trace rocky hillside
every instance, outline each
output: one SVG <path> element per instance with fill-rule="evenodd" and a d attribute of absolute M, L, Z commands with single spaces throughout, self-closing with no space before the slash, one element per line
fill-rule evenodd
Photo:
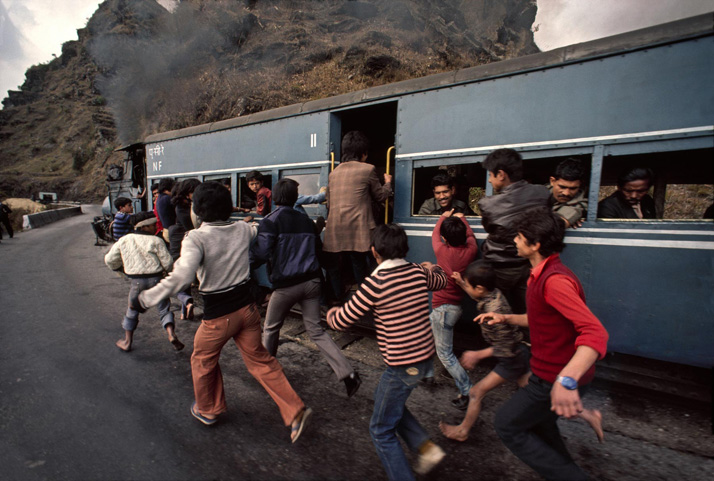
<path fill-rule="evenodd" d="M 106 166 L 123 159 L 116 147 L 140 141 L 149 134 L 248 114 L 275 107 L 536 52 L 530 29 L 536 14 L 535 0 L 462 0 L 323 0 L 183 0 L 171 13 L 153 0 L 108 0 L 101 4 L 76 41 L 64 43 L 61 57 L 29 69 L 20 91 L 10 93 L 0 114 L 0 196 L 28 196 L 41 190 L 57 191 L 66 199 L 89 201 L 103 197 Z"/>

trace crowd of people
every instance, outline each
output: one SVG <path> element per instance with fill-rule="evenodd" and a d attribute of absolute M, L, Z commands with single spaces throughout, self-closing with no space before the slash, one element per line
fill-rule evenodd
<path fill-rule="evenodd" d="M 235 208 L 227 186 L 213 181 L 163 179 L 154 189 L 154 212 L 133 214 L 131 198 L 115 199 L 114 244 L 105 257 L 106 264 L 131 278 L 128 307 L 122 323 L 124 337 L 115 343 L 123 352 L 131 350 L 140 313 L 158 305 L 162 326 L 175 350 L 185 347 L 177 337 L 169 300 L 174 295 L 181 303 L 181 318 L 194 319 L 193 284 L 203 299 L 203 318 L 194 338 L 191 365 L 194 393 L 190 413 L 203 424 L 213 425 L 227 408 L 219 359 L 223 346 L 233 339 L 248 369 L 276 404 L 293 442 L 298 440 L 310 422 L 312 411 L 294 391 L 276 357 L 281 328 L 289 310 L 298 303 L 306 330 L 351 398 L 362 384 L 358 373 L 321 325 L 320 304 L 328 304 L 326 323 L 334 330 L 347 330 L 365 316 L 373 316 L 379 350 L 386 366 L 376 388 L 369 432 L 388 478 L 399 481 L 430 472 L 446 455 L 406 406 L 411 391 L 434 374 L 433 360 L 436 355 L 454 380 L 457 394 L 450 404 L 466 413 L 460 425 L 439 424 L 444 437 L 464 442 L 480 413 L 482 398 L 492 389 L 510 380 L 522 387 L 498 411 L 494 427 L 507 448 L 546 479 L 588 479 L 568 453 L 555 422 L 559 416 L 584 418 L 602 441 L 601 413 L 583 408 L 581 398 L 593 376 L 595 362 L 605 356 L 608 334 L 586 305 L 580 280 L 560 260 L 565 229 L 580 226 L 588 203 L 580 188 L 583 172 L 576 159 L 559 164 L 547 188 L 523 180 L 523 160 L 513 149 L 496 149 L 484 161 L 494 193 L 478 202 L 487 236 L 480 251 L 466 218 L 472 209 L 454 197 L 454 180 L 442 173 L 432 180 L 433 198 L 424 203 L 419 213 L 439 216 L 431 238 L 436 262 L 407 262 L 408 238 L 402 226 L 392 223 L 377 226 L 370 206 L 392 196 L 392 177 L 386 173 L 381 180 L 374 166 L 368 163 L 369 141 L 362 132 L 347 132 L 341 146 L 342 161 L 330 174 L 326 190 L 313 198 L 302 197 L 296 181 L 285 177 L 268 189 L 258 172 L 248 180 L 261 221 L 231 221 Z M 472 321 L 479 323 L 488 348 L 465 351 L 459 359 L 454 352 L 454 327 L 463 315 L 462 304 L 465 295 L 476 300 L 480 314 Z M 639 218 L 650 214 L 639 172 L 624 178 L 610 203 L 626 203 Z M 253 271 L 265 263 L 272 288 L 262 326 Z M 328 210 L 323 242 L 321 230 L 299 207 L 304 203 L 326 201 Z M 496 367 L 475 385 L 467 372 L 489 356 L 496 359 Z M 412 468 L 398 438 L 418 457 Z M 530 344 L 526 344 L 523 327 L 529 328 Z"/>

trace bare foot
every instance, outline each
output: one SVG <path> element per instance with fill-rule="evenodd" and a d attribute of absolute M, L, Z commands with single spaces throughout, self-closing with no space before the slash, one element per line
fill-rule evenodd
<path fill-rule="evenodd" d="M 459 424 L 458 426 L 447 424 L 442 421 L 439 424 L 439 428 L 444 436 L 450 439 L 462 442 L 466 441 L 468 438 L 468 432 L 465 432 L 463 428 Z"/>
<path fill-rule="evenodd" d="M 599 443 L 604 443 L 604 433 L 602 429 L 602 416 L 600 410 L 595 410 L 585 409 L 579 415 L 582 419 L 586 421 L 594 431 L 598 439 Z"/>
<path fill-rule="evenodd" d="M 131 342 L 130 342 L 125 339 L 121 339 L 116 342 L 116 346 L 120 348 L 122 350 L 128 353 L 131 349 Z"/>
<path fill-rule="evenodd" d="M 170 342 L 177 351 L 181 350 L 185 347 L 183 343 L 175 336 L 170 336 L 169 339 Z"/>

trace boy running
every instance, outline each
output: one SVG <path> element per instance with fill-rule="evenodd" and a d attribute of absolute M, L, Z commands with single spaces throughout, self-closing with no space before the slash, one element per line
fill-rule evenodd
<path fill-rule="evenodd" d="M 387 367 L 380 380 L 374 396 L 375 403 L 370 425 L 370 433 L 378 454 L 390 480 L 413 480 L 414 476 L 397 437 L 398 432 L 410 450 L 420 453 L 415 472 L 425 475 L 442 460 L 446 453 L 431 441 L 428 434 L 405 405 L 412 391 L 433 367 L 434 341 L 429 322 L 429 306 L 428 291 L 440 290 L 446 286 L 446 277 L 441 268 L 427 263 L 420 265 L 407 262 L 404 258 L 408 250 L 407 235 L 396 223 L 378 226 L 373 232 L 371 250 L 378 264 L 377 268 L 365 279 L 356 292 L 344 306 L 330 309 L 327 316 L 328 325 L 335 330 L 346 330 L 368 312 L 373 312 L 379 348 Z"/>
<path fill-rule="evenodd" d="M 137 309 L 138 303 L 138 297 L 141 292 L 154 286 L 160 282 L 164 272 L 170 271 L 173 263 L 172 259 L 162 239 L 154 235 L 157 218 L 151 218 L 137 223 L 135 232 L 123 235 L 112 247 L 105 257 L 105 262 L 108 267 L 115 271 L 123 269 L 124 274 L 131 279 L 131 285 L 128 301 L 129 306 L 126 312 L 122 325 L 125 331 L 125 338 L 116 342 L 117 347 L 127 352 L 131 350 L 133 339 L 133 333 L 139 322 L 139 313 L 145 311 Z M 170 303 L 169 299 L 164 299 L 158 305 L 163 327 L 167 330 L 169 340 L 176 350 L 182 350 L 184 346 L 175 335 L 173 314 L 170 310 Z"/>

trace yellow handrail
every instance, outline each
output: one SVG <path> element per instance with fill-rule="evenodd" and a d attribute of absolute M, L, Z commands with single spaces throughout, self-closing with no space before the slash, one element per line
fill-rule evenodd
<path fill-rule="evenodd" d="M 335 159 L 334 152 L 330 152 L 331 160 L 331 172 L 334 171 L 334 165 Z"/>
<path fill-rule="evenodd" d="M 390 146 L 388 150 L 386 156 L 386 174 L 389 174 L 390 164 L 390 156 L 391 152 L 396 148 L 394 146 Z M 385 201 L 385 219 L 384 223 L 387 224 L 388 222 L 388 209 L 389 199 L 388 197 Z M 394 182 L 392 182 L 392 187 L 394 190 Z"/>

